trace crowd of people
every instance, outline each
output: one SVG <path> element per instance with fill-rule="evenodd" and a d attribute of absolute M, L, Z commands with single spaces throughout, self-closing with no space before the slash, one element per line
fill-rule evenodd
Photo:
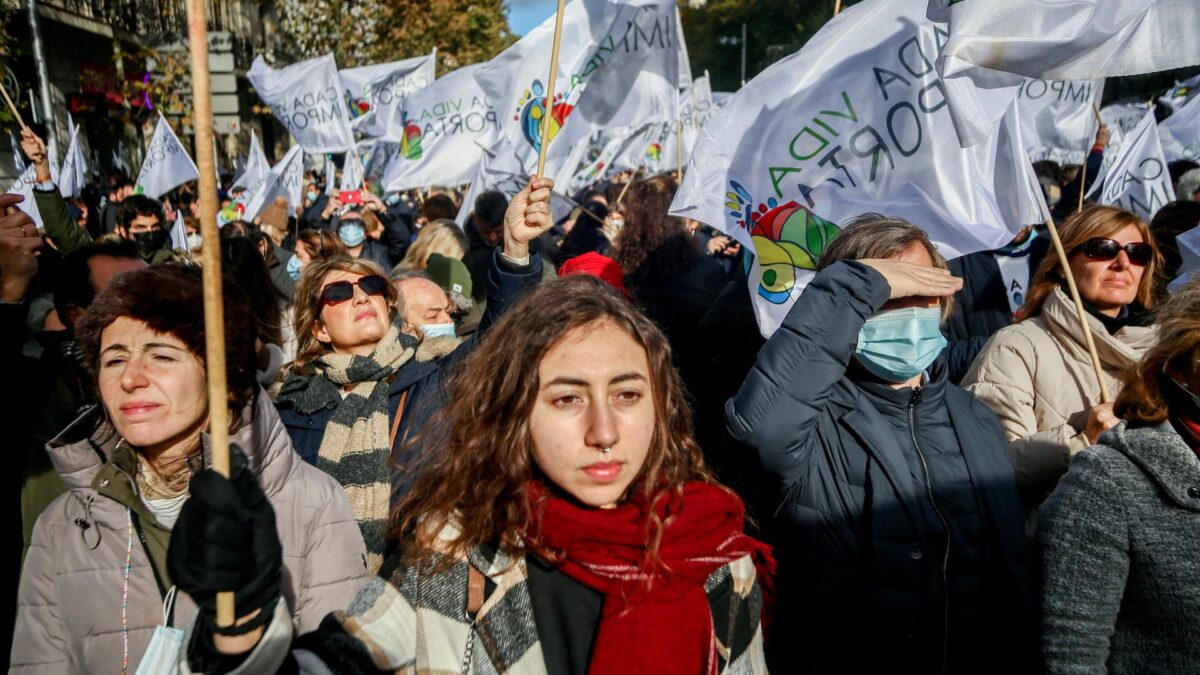
<path fill-rule="evenodd" d="M 41 138 L 26 129 L 20 147 L 35 171 L 40 230 L 16 195 L 0 195 L 0 313 L 13 386 L 9 428 L 23 542 L 20 582 L 6 587 L 16 608 L 9 672 L 388 673 L 858 673 L 891 668 L 924 673 L 1195 673 L 1200 656 L 1200 278 L 1166 289 L 1183 265 L 1175 237 L 1200 225 L 1200 168 L 1183 162 L 1170 167 L 1179 198 L 1148 223 L 1116 207 L 1076 203 L 1096 172 L 1042 163 L 1034 167 L 1054 208 L 1068 269 L 1064 269 L 1042 224 L 1028 224 L 1008 246 L 947 261 L 918 224 L 870 212 L 843 223 L 778 331 L 763 339 L 755 324 L 748 253 L 728 235 L 667 213 L 678 185 L 674 175 L 626 176 L 581 190 L 569 217 L 552 218 L 553 181 L 537 177 L 512 198 L 495 191 L 479 194 L 459 227 L 460 191 L 443 188 L 376 194 L 367 185 L 350 200 L 324 188 L 338 177 L 309 172 L 300 204 L 280 196 L 249 220 L 240 219 L 246 196 L 222 177 L 220 240 L 202 238 L 194 187 L 151 200 L 118 174 L 74 200 L 58 193 Z M 200 250 L 218 246 L 222 263 L 231 474 L 213 472 Z M 217 625 L 216 595 L 235 592 L 234 625 Z M 1108 133 L 1102 130 L 1087 164 L 1099 167 Z M 184 243 L 169 234 L 178 216 L 187 227 Z M 1071 277 L 1083 303 L 1081 317 L 1067 287 Z"/>

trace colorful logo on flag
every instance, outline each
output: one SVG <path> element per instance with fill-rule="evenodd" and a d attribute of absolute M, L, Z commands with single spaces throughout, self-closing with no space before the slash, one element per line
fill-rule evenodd
<path fill-rule="evenodd" d="M 654 142 L 649 145 L 646 155 L 648 160 L 655 162 L 661 161 L 663 153 L 663 148 L 661 143 Z"/>
<path fill-rule="evenodd" d="M 350 114 L 352 119 L 356 119 L 365 115 L 371 110 L 371 106 L 369 102 L 366 98 L 357 98 L 353 97 L 351 92 L 347 89 L 345 95 Z"/>
<path fill-rule="evenodd" d="M 400 155 L 404 158 L 410 160 L 419 160 L 422 156 L 423 152 L 421 140 L 422 139 L 421 128 L 417 125 L 406 119 L 400 143 Z"/>
<path fill-rule="evenodd" d="M 519 100 L 514 120 L 519 121 L 524 137 L 540 153 L 542 141 L 542 124 L 547 113 L 544 86 L 539 79 L 535 79 L 529 89 L 524 91 Z M 548 142 L 552 141 L 574 108 L 561 93 L 555 96 L 549 112 L 550 118 Z"/>
<path fill-rule="evenodd" d="M 797 282 L 797 271 L 815 271 L 817 261 L 831 240 L 840 233 L 840 228 L 793 201 L 780 204 L 773 198 L 757 205 L 743 186 L 735 181 L 730 181 L 731 190 L 726 195 L 731 217 L 737 219 L 738 226 L 750 231 L 761 272 L 758 292 L 761 297 L 774 304 L 785 304 Z"/>

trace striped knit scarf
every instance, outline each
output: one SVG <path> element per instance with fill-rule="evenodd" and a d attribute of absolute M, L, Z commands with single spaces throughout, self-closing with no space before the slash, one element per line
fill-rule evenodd
<path fill-rule="evenodd" d="M 400 332 L 401 322 L 398 316 L 369 357 L 328 353 L 315 361 L 320 374 L 301 383 L 287 382 L 279 398 L 293 400 L 302 408 L 310 409 L 337 406 L 325 430 L 315 466 L 333 477 L 344 487 L 366 545 L 369 573 L 374 574 L 382 563 L 390 505 L 391 479 L 389 436 L 390 432 L 388 394 L 391 377 L 415 355 L 417 339 Z M 339 390 L 352 385 L 346 398 L 341 400 Z"/>

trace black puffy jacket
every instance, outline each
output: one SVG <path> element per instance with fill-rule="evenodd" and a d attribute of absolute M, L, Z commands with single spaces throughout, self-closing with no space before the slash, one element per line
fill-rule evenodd
<path fill-rule="evenodd" d="M 779 565 L 773 622 L 765 644 L 772 672 L 802 673 L 919 672 L 1025 673 L 1036 669 L 1036 620 L 1033 614 L 1028 542 L 1004 435 L 994 414 L 965 391 L 947 383 L 944 360 L 930 370 L 952 427 L 937 435 L 940 453 L 951 452 L 957 472 L 939 472 L 912 453 L 922 419 L 898 421 L 885 416 L 860 385 L 871 376 L 850 362 L 862 323 L 888 300 L 891 290 L 882 275 L 860 262 L 843 261 L 818 273 L 760 352 L 747 380 L 725 408 L 731 435 L 754 448 L 767 476 L 775 511 L 765 525 L 775 546 Z M 951 521 L 957 535 L 965 523 L 972 546 L 962 547 L 938 524 L 953 502 L 969 505 L 977 520 Z M 949 598 L 943 589 L 974 585 L 982 578 L 978 607 L 963 607 L 961 598 Z M 900 426 L 912 430 L 912 441 L 897 433 Z M 961 561 L 982 551 L 972 568 Z M 963 615 L 975 617 L 968 625 L 954 619 Z"/>

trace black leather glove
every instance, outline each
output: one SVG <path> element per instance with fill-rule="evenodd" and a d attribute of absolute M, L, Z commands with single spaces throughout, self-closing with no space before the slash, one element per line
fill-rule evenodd
<path fill-rule="evenodd" d="M 282 553 L 273 509 L 249 468 L 245 456 L 237 446 L 230 445 L 230 478 L 226 479 L 209 468 L 192 477 L 189 488 L 191 495 L 183 507 L 173 530 L 168 552 L 168 571 L 173 582 L 200 606 L 205 620 L 210 626 L 215 618 L 216 594 L 220 591 L 235 591 L 236 617 L 243 617 L 259 609 L 263 609 L 263 621 L 267 620 L 280 594 L 282 573 Z"/>

